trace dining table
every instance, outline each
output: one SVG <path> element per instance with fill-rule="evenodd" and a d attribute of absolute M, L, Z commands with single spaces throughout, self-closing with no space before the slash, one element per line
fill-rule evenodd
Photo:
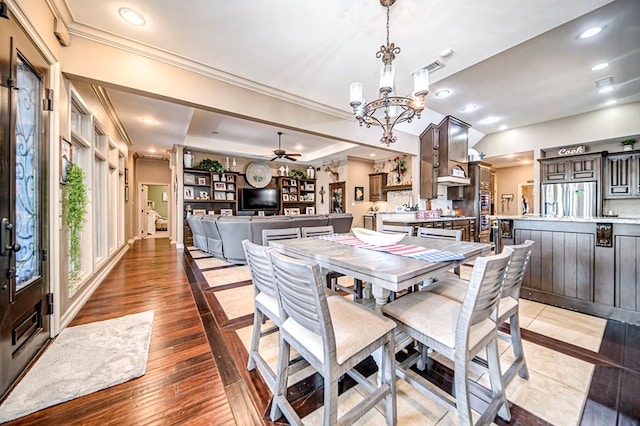
<path fill-rule="evenodd" d="M 431 278 L 440 273 L 478 257 L 490 254 L 492 244 L 461 241 L 456 241 L 405 236 L 398 244 L 408 246 L 416 246 L 424 248 L 434 253 L 439 252 L 458 254 L 459 260 L 447 261 L 432 261 L 395 254 L 383 249 L 368 248 L 336 242 L 330 237 L 322 236 L 271 241 L 269 245 L 282 254 L 299 259 L 316 261 L 323 270 L 337 272 L 371 284 L 371 290 L 376 302 L 376 310 L 386 303 L 390 292 L 399 292 Z"/>

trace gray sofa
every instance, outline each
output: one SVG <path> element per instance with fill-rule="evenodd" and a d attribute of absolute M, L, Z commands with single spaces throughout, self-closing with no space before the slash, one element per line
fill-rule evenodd
<path fill-rule="evenodd" d="M 258 217 L 254 216 L 191 215 L 187 219 L 193 235 L 194 245 L 201 250 L 232 263 L 242 264 L 246 263 L 242 242 L 245 238 L 257 244 L 262 244 L 262 229 L 300 228 L 305 227 L 333 225 L 336 233 L 345 233 L 350 231 L 353 218 L 349 212 L 342 214 Z"/>

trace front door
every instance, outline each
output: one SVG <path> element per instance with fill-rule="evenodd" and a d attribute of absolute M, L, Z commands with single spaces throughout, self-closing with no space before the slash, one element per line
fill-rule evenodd
<path fill-rule="evenodd" d="M 10 13 L 8 19 L 0 17 L 0 256 L 0 397 L 4 395 L 49 339 L 49 323 L 47 297 L 49 291 L 48 266 L 46 259 L 46 250 L 48 246 L 48 230 L 46 224 L 48 219 L 47 174 L 47 155 L 46 144 L 48 127 L 45 118 L 43 97 L 47 82 L 47 63 Z"/>

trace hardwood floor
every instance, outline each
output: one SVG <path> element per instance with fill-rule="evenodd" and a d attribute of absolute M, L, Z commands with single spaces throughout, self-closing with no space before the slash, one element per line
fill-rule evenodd
<path fill-rule="evenodd" d="M 108 424 L 131 425 L 170 424 L 208 425 L 242 424 L 234 419 L 231 406 L 201 320 L 202 306 L 196 306 L 182 260 L 180 255 L 167 239 L 146 239 L 135 243 L 81 310 L 71 325 L 77 325 L 149 310 L 155 313 L 147 370 L 145 376 L 41 411 L 14 421 L 7 425 L 33 425 Z"/>
<path fill-rule="evenodd" d="M 247 352 L 235 331 L 252 323 L 251 315 L 231 319 L 227 318 L 215 295 L 216 291 L 248 285 L 243 281 L 211 289 L 190 254 L 178 251 L 165 239 L 146 239 L 136 242 L 82 309 L 71 325 L 78 325 L 153 309 L 155 316 L 147 372 L 138 379 L 40 411 L 7 424 L 12 425 L 56 425 L 83 424 L 154 425 L 175 424 L 256 425 L 273 423 L 265 420 L 270 398 L 268 389 L 255 372 L 245 371 Z M 613 424 L 637 424 L 640 417 L 638 393 L 640 357 L 640 328 L 609 320 L 599 352 L 592 352 L 533 332 L 523 331 L 524 339 L 591 363 L 596 367 L 581 421 L 582 425 Z M 322 379 L 316 375 L 288 389 L 295 408 L 301 414 L 309 413 L 322 404 Z M 453 371 L 435 362 L 429 370 L 430 379 L 450 390 L 453 379 Z M 549 424 L 538 417 L 516 405 L 511 405 L 512 424 Z M 374 367 L 365 363 L 361 367 L 366 370 Z M 345 379 L 344 387 L 352 385 Z M 507 424 L 496 418 L 499 425 Z"/>

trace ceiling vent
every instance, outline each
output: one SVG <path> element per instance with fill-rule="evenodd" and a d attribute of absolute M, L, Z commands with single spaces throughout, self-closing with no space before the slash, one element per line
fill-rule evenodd
<path fill-rule="evenodd" d="M 429 73 L 432 73 L 444 67 L 445 66 L 442 62 L 438 60 L 435 60 L 430 63 L 429 63 L 419 69 L 427 69 Z"/>
<path fill-rule="evenodd" d="M 598 89 L 600 89 L 604 87 L 611 86 L 613 85 L 613 78 L 614 77 L 610 76 L 609 77 L 605 77 L 597 80 L 595 82 L 597 90 Z"/>

